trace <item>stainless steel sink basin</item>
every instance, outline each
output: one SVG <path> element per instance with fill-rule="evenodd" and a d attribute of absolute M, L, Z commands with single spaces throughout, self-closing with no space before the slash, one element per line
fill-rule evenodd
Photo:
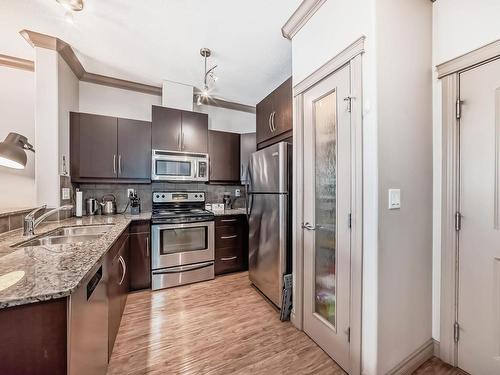
<path fill-rule="evenodd" d="M 110 229 L 113 224 L 103 224 L 101 225 L 78 226 L 70 227 L 60 228 L 39 237 L 13 245 L 13 247 L 26 247 L 39 246 L 54 245 L 89 242 L 98 239 L 106 233 Z"/>
<path fill-rule="evenodd" d="M 97 234 L 101 235 L 107 232 L 111 228 L 112 224 L 104 224 L 102 225 L 82 226 L 78 226 L 62 228 L 56 230 L 49 233 L 48 235 L 53 236 L 71 236 L 90 235 Z"/>
<path fill-rule="evenodd" d="M 16 247 L 28 247 L 35 246 L 54 245 L 74 243 L 80 243 L 92 241 L 100 238 L 103 234 L 88 234 L 86 235 L 59 236 L 46 236 L 28 241 L 20 244 L 16 245 Z"/>

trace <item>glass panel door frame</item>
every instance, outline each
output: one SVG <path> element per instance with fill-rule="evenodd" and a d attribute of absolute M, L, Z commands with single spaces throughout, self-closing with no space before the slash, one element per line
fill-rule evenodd
<path fill-rule="evenodd" d="M 350 80 L 351 84 L 351 135 L 352 163 L 351 168 L 352 182 L 351 207 L 352 211 L 351 238 L 351 254 L 350 343 L 350 374 L 361 374 L 361 326 L 362 304 L 362 281 L 363 259 L 362 253 L 363 233 L 362 229 L 363 215 L 363 189 L 362 94 L 362 59 L 365 37 L 361 37 L 336 56 L 303 80 L 294 85 L 293 91 L 294 101 L 294 141 L 293 145 L 294 161 L 293 225 L 293 282 L 294 288 L 291 321 L 299 329 L 303 329 L 304 303 L 304 239 L 302 226 L 304 222 L 304 135 L 304 93 L 346 64 L 350 64 L 351 70 Z"/>

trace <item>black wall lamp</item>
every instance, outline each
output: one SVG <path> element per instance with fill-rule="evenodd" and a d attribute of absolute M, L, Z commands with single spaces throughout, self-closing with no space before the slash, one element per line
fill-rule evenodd
<path fill-rule="evenodd" d="M 3 142 L 0 142 L 0 166 L 3 166 L 15 169 L 24 169 L 26 165 L 27 161 L 27 156 L 25 150 L 29 150 L 35 152 L 34 148 L 28 141 L 26 137 L 17 133 L 10 132 L 7 136 Z"/>

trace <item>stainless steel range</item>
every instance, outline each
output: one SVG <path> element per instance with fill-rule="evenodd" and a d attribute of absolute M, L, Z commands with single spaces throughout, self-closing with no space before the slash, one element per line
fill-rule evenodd
<path fill-rule="evenodd" d="M 153 192 L 152 237 L 152 289 L 154 290 L 207 280 L 214 278 L 214 214 L 204 209 L 205 203 L 205 192 Z"/>

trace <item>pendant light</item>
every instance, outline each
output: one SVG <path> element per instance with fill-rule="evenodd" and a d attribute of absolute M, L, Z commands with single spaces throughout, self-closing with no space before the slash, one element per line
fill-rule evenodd
<path fill-rule="evenodd" d="M 27 156 L 25 150 L 29 150 L 35 152 L 33 147 L 25 136 L 16 133 L 11 132 L 7 136 L 3 142 L 0 142 L 0 166 L 3 166 L 15 169 L 24 169 L 26 165 L 27 161 Z"/>
<path fill-rule="evenodd" d="M 203 48 L 199 50 L 201 55 L 204 59 L 204 71 L 205 71 L 203 84 L 203 88 L 201 92 L 198 96 L 197 103 L 199 105 L 203 104 L 204 100 L 206 102 L 210 97 L 209 93 L 210 87 L 209 88 L 210 80 L 214 83 L 216 82 L 218 78 L 215 74 L 216 65 L 207 70 L 207 60 L 211 55 L 211 50 L 208 48 Z"/>

